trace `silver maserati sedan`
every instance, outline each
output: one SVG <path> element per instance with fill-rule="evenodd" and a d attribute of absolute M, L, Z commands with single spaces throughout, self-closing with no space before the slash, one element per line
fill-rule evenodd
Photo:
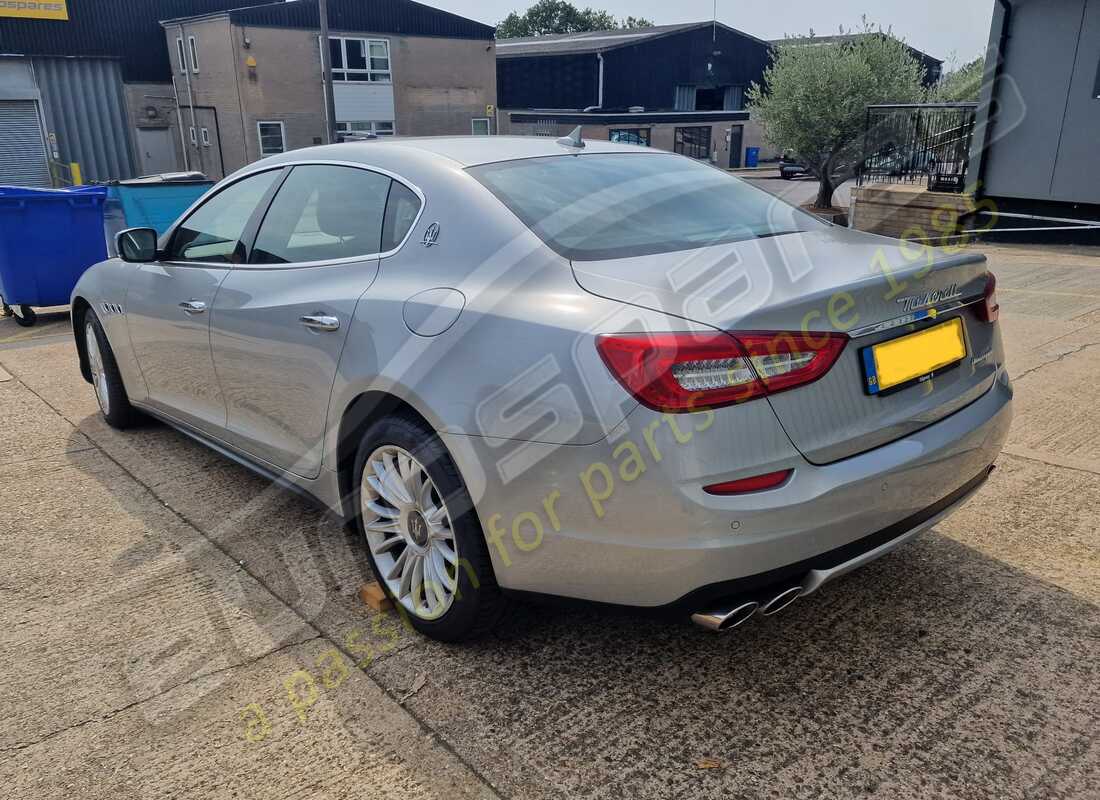
<path fill-rule="evenodd" d="M 758 613 L 766 616 L 907 541 L 959 507 L 985 482 L 1009 430 L 1012 392 L 999 331 L 995 280 L 980 254 L 918 246 L 827 224 L 710 165 L 644 147 L 579 139 L 487 137 L 377 140 L 304 149 L 261 160 L 218 183 L 158 240 L 151 228 L 119 233 L 118 256 L 90 268 L 72 294 L 72 317 L 81 368 L 109 425 L 124 429 L 142 415 L 155 417 L 268 478 L 317 498 L 358 530 L 378 582 L 412 626 L 428 636 L 453 642 L 491 630 L 514 598 L 557 597 L 680 615 L 714 631 L 732 628 Z"/>

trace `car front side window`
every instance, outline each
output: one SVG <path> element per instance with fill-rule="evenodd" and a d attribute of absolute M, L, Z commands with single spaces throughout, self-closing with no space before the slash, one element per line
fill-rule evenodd
<path fill-rule="evenodd" d="M 246 257 L 245 232 L 250 218 L 268 191 L 281 174 L 281 170 L 275 169 L 247 177 L 220 191 L 197 209 L 174 231 L 165 260 L 222 263 L 242 263 Z"/>

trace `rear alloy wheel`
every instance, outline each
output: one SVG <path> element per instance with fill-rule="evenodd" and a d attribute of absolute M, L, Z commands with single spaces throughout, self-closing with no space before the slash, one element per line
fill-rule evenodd
<path fill-rule="evenodd" d="M 122 429 L 129 427 L 135 420 L 137 413 L 130 404 L 114 356 L 101 325 L 92 311 L 88 310 L 83 317 L 85 353 L 87 358 L 89 375 L 100 410 L 108 424 L 115 428 Z"/>
<path fill-rule="evenodd" d="M 355 464 L 357 525 L 367 545 L 368 557 L 378 582 L 409 624 L 421 633 L 444 642 L 476 638 L 493 628 L 505 609 L 505 600 L 497 585 L 485 539 L 471 499 L 454 462 L 439 437 L 420 421 L 403 415 L 381 419 L 368 428 L 360 444 Z"/>
<path fill-rule="evenodd" d="M 422 464 L 407 451 L 394 445 L 384 445 L 375 450 L 367 460 L 361 488 L 365 533 L 370 549 L 388 590 L 411 615 L 428 620 L 437 619 L 447 612 L 454 602 L 459 564 L 458 549 L 450 515 L 438 489 Z"/>

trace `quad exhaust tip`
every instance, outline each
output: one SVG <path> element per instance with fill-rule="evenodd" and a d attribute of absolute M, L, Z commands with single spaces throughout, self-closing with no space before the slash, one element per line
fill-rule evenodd
<path fill-rule="evenodd" d="M 794 602 L 804 591 L 800 584 L 783 590 L 763 603 L 751 600 L 729 608 L 693 613 L 691 618 L 694 623 L 711 631 L 720 632 L 730 630 L 746 622 L 757 612 L 765 616 L 774 615 Z"/>
<path fill-rule="evenodd" d="M 719 609 L 703 612 L 698 612 L 692 615 L 692 621 L 704 628 L 717 632 L 729 630 L 742 624 L 752 617 L 759 607 L 759 603 L 755 601 L 750 601 L 728 609 Z"/>
<path fill-rule="evenodd" d="M 763 616 L 770 616 L 779 612 L 791 604 L 801 595 L 803 590 L 801 584 L 784 590 L 762 605 L 759 610 Z"/>

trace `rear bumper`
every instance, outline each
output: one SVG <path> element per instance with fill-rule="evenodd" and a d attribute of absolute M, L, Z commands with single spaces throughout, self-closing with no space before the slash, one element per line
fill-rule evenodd
<path fill-rule="evenodd" d="M 836 549 L 808 559 L 744 578 L 721 582 L 698 588 L 675 601 L 658 609 L 665 612 L 689 614 L 699 609 L 722 603 L 755 600 L 762 602 L 784 588 L 791 586 L 801 586 L 801 597 L 814 593 L 826 584 L 883 556 L 914 539 L 918 534 L 929 529 L 959 508 L 983 486 L 995 467 L 990 465 L 954 492 L 925 509 L 895 524 Z"/>
<path fill-rule="evenodd" d="M 829 465 L 812 465 L 794 451 L 784 455 L 773 440 L 760 443 L 762 420 L 754 417 L 757 428 L 740 422 L 727 429 L 717 425 L 680 449 L 666 448 L 656 463 L 650 458 L 644 473 L 627 483 L 620 479 L 623 460 L 614 443 L 553 449 L 532 472 L 540 478 L 520 479 L 505 487 L 490 480 L 475 501 L 487 535 L 499 585 L 512 591 L 569 597 L 615 605 L 696 610 L 716 600 L 763 590 L 782 580 L 804 582 L 809 591 L 930 526 L 962 503 L 985 479 L 1006 438 L 1012 417 L 1010 380 L 1002 370 L 989 391 L 968 406 L 914 434 L 868 452 Z M 788 467 L 795 469 L 791 480 L 776 489 L 732 498 L 705 495 L 701 486 L 731 476 L 729 459 L 754 447 L 770 453 L 768 460 L 745 459 L 758 473 Z M 615 492 L 601 503 L 602 516 L 576 482 L 598 462 L 606 463 L 616 478 Z M 632 435 L 661 416 L 643 409 L 630 416 Z M 543 511 L 545 498 L 556 491 L 556 526 Z"/>

